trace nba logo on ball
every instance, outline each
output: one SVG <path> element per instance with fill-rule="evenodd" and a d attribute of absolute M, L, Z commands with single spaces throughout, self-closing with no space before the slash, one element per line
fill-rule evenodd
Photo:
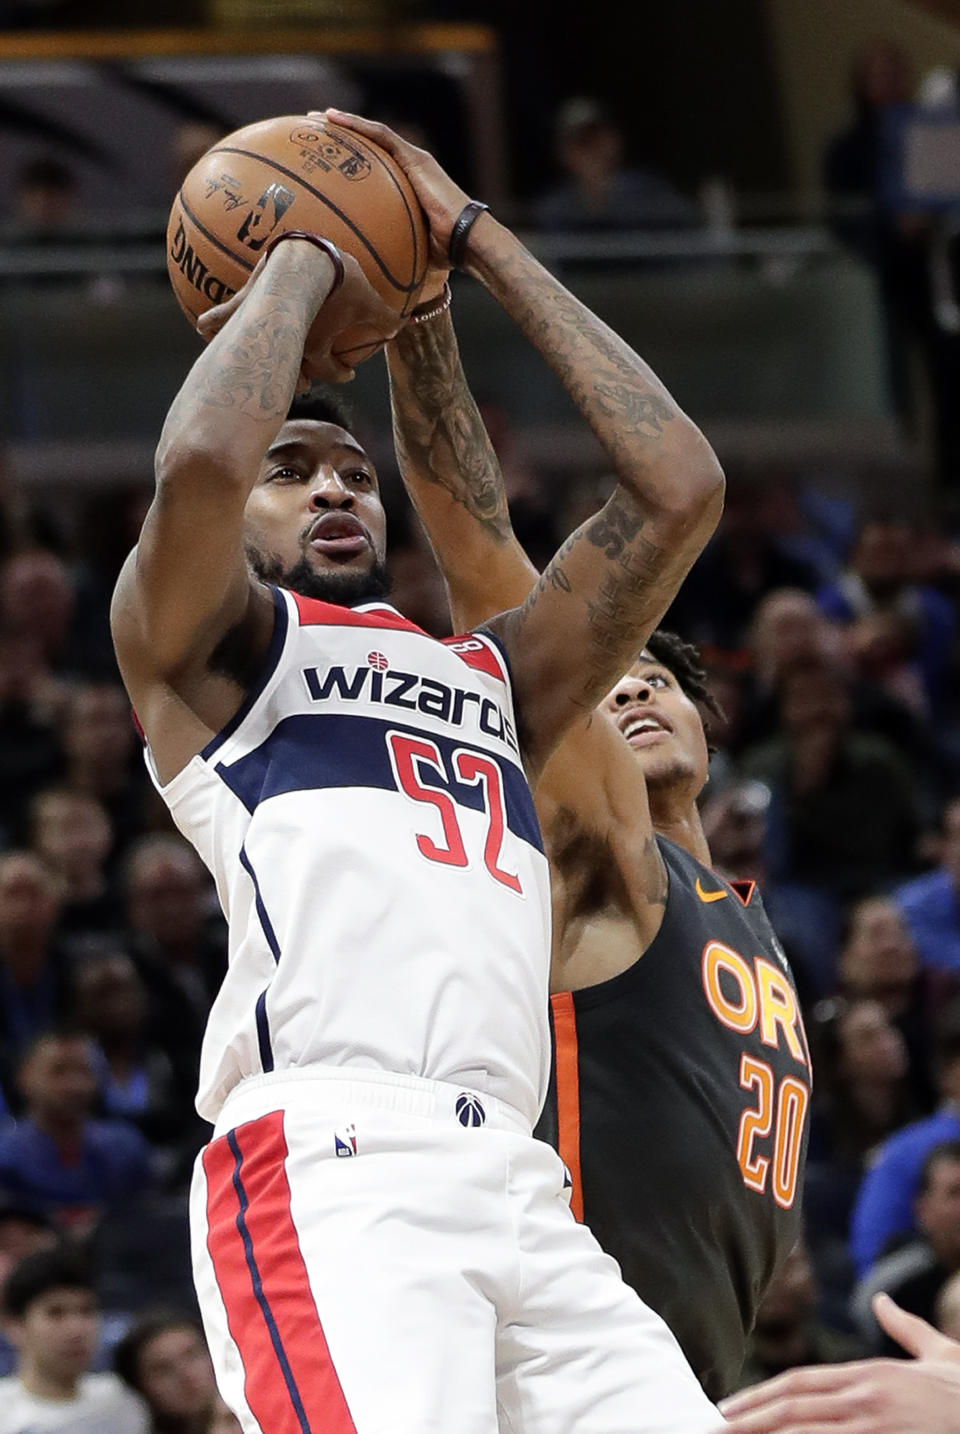
<path fill-rule="evenodd" d="M 485 1112 L 478 1098 L 471 1094 L 463 1093 L 457 1097 L 455 1109 L 458 1120 L 465 1127 L 479 1127 L 485 1123 Z"/>

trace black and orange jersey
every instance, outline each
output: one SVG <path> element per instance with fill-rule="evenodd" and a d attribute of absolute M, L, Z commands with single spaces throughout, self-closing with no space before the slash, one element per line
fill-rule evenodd
<path fill-rule="evenodd" d="M 625 1279 L 673 1330 L 709 1396 L 718 1398 L 735 1386 L 760 1298 L 771 1275 L 798 1237 L 811 1079 L 808 1048 L 790 969 L 753 883 L 728 883 L 676 845 L 658 837 L 670 884 L 661 928 L 643 957 L 621 974 L 596 986 L 551 998 L 554 1059 L 549 1095 L 536 1133 L 556 1147 L 572 1175 L 572 1208 L 620 1265 Z"/>

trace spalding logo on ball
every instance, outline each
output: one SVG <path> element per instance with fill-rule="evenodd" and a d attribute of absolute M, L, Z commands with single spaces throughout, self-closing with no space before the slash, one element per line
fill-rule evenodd
<path fill-rule="evenodd" d="M 167 267 L 178 303 L 194 326 L 201 314 L 242 288 L 268 241 L 284 230 L 303 229 L 321 234 L 354 257 L 380 298 L 402 317 L 416 305 L 427 267 L 428 233 L 425 217 L 409 181 L 389 154 L 370 141 L 324 120 L 289 115 L 256 123 L 229 134 L 209 150 L 187 175 L 172 207 L 167 234 Z M 382 335 L 362 324 L 338 336 L 336 354 L 354 366 L 382 346 Z"/>

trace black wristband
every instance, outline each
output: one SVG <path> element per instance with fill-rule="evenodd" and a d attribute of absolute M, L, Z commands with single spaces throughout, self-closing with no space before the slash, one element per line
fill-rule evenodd
<path fill-rule="evenodd" d="M 469 233 L 474 223 L 481 213 L 488 210 L 489 206 L 483 202 L 474 200 L 466 204 L 452 227 L 448 249 L 448 257 L 453 268 L 460 269 L 464 257 Z"/>
<path fill-rule="evenodd" d="M 337 289 L 344 281 L 345 273 L 342 257 L 337 247 L 329 240 L 310 231 L 300 230 L 287 230 L 280 233 L 270 241 L 264 253 L 265 258 L 271 254 L 278 244 L 285 240 L 294 239 L 302 240 L 312 243 L 326 253 L 334 268 L 334 278 L 330 293 Z"/>

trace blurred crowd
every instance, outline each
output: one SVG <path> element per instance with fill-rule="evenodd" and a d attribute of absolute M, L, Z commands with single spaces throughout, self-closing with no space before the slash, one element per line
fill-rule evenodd
<path fill-rule="evenodd" d="M 877 1289 L 960 1338 L 960 540 L 947 519 L 919 515 L 913 494 L 878 508 L 769 471 L 731 472 L 723 522 L 663 624 L 700 645 L 724 716 L 709 727 L 714 752 L 702 819 L 719 870 L 761 882 L 765 903 L 795 968 L 817 1075 L 804 1208 L 805 1238 L 776 1277 L 761 1308 L 743 1382 L 793 1366 L 888 1350 L 869 1308 Z M 53 1404 L 109 1433 L 227 1434 L 239 1427 L 218 1402 L 193 1303 L 185 1199 L 194 1159 L 208 1133 L 193 1108 L 201 1033 L 226 965 L 226 933 L 208 873 L 174 829 L 146 774 L 139 737 L 114 662 L 107 624 L 112 587 L 150 496 L 139 485 L 90 495 L 62 513 L 0 489 L 0 1434 L 7 1410 L 44 1420 Z M 852 73 L 853 118 L 823 156 L 838 236 L 877 270 L 887 318 L 892 390 L 905 415 L 911 408 L 908 350 L 921 352 L 938 427 L 940 464 L 952 483 L 960 470 L 956 415 L 957 337 L 934 323 L 930 260 L 938 236 L 931 216 L 889 207 L 881 192 L 882 113 L 914 93 L 901 56 L 880 45 Z M 598 101 L 583 97 L 565 104 L 556 119 L 557 182 L 536 204 L 544 229 L 683 228 L 704 223 L 704 207 L 661 175 L 627 163 L 623 131 Z M 483 411 L 499 454 L 519 537 L 539 564 L 607 495 L 603 474 L 572 485 L 536 468 L 504 413 L 489 405 Z M 430 632 L 449 632 L 442 584 L 422 534 L 388 482 L 395 604 Z M 18 179 L 18 220 L 36 234 L 68 230 L 79 218 L 78 190 L 67 165 L 39 157 Z M 217 135 L 203 125 L 184 135 L 181 173 Z"/>

